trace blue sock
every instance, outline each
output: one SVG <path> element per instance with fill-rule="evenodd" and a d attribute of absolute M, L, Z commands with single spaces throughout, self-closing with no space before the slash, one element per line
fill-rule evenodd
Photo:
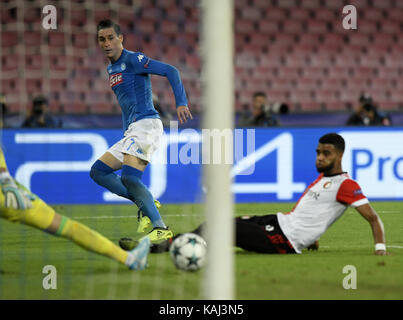
<path fill-rule="evenodd" d="M 122 182 L 126 187 L 132 199 L 143 213 L 148 217 L 149 217 L 154 227 L 160 227 L 164 228 L 166 227 L 160 215 L 158 210 L 155 205 L 153 196 L 141 180 L 143 172 L 137 169 L 130 166 L 122 165 Z"/>
<path fill-rule="evenodd" d="M 98 159 L 91 168 L 90 175 L 93 180 L 98 184 L 104 187 L 113 193 L 131 200 L 130 196 L 126 187 L 122 182 L 121 177 L 113 172 L 113 169 Z"/>

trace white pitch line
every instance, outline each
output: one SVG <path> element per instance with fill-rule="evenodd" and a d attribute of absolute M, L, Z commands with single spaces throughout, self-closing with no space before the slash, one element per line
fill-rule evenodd
<path fill-rule="evenodd" d="M 137 218 L 137 215 L 133 216 L 91 216 L 77 217 L 73 217 L 71 218 L 77 220 L 92 219 L 118 219 L 133 218 Z M 195 216 L 197 215 L 185 214 L 169 214 L 165 215 L 162 216 L 166 217 L 180 217 L 191 216 Z"/>
<path fill-rule="evenodd" d="M 385 247 L 390 248 L 394 248 L 403 249 L 403 246 L 393 245 L 388 245 Z"/>

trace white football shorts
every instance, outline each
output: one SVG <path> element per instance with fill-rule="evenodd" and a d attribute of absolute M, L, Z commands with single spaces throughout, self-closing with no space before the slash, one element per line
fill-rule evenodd
<path fill-rule="evenodd" d="M 124 134 L 124 138 L 119 141 L 106 151 L 110 153 L 121 162 L 123 161 L 124 154 L 129 154 L 146 161 L 150 162 L 153 154 L 159 147 L 161 138 L 163 134 L 163 128 L 162 121 L 158 118 L 147 118 L 131 123 Z"/>

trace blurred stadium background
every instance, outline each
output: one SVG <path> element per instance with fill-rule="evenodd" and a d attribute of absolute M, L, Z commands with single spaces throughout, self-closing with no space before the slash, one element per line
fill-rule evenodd
<path fill-rule="evenodd" d="M 289 114 L 280 115 L 281 128 L 257 131 L 257 147 L 271 143 L 278 158 L 260 162 L 253 177 L 238 177 L 237 182 L 278 182 L 278 193 L 236 195 L 240 202 L 259 201 L 265 204 L 235 204 L 236 214 L 263 213 L 289 210 L 291 204 L 278 202 L 294 201 L 316 174 L 313 165 L 314 154 L 305 152 L 314 148 L 318 136 L 328 131 L 329 126 L 341 128 L 357 104 L 361 93 L 368 93 L 382 110 L 390 113 L 394 127 L 390 134 L 373 142 L 360 131 L 353 147 L 360 149 L 360 138 L 374 157 L 373 163 L 355 163 L 357 176 L 375 183 L 363 183 L 369 188 L 376 184 L 374 199 L 385 198 L 393 201 L 376 206 L 384 214 L 393 213 L 393 219 L 384 221 L 394 243 L 401 246 L 400 224 L 402 201 L 403 161 L 401 150 L 395 150 L 402 137 L 399 128 L 403 123 L 403 0 L 234 0 L 234 75 L 234 111 L 238 114 L 252 105 L 252 96 L 257 91 L 265 92 L 270 103 L 279 102 L 289 104 Z M 29 140 L 17 142 L 16 136 L 27 131 L 18 129 L 31 108 L 33 98 L 39 94 L 48 97 L 50 112 L 62 120 L 64 129 L 83 128 L 102 136 L 108 144 L 121 135 L 121 110 L 108 82 L 106 67 L 108 62 L 96 44 L 96 23 L 108 17 L 120 24 L 124 35 L 124 45 L 128 50 L 144 52 L 148 56 L 171 64 L 179 68 L 194 119 L 185 126 L 200 128 L 203 109 L 202 101 L 200 45 L 201 17 L 200 0 L 62 0 L 46 1 L 0 0 L 0 93 L 4 94 L 7 107 L 4 124 L 3 136 L 10 159 L 10 171 L 14 174 L 24 163 L 44 161 L 81 161 L 97 149 L 67 143 L 60 145 Z M 176 271 L 166 255 L 162 258 L 151 257 L 149 273 L 128 276 L 114 262 L 106 263 L 104 258 L 88 254 L 61 239 L 55 239 L 34 230 L 0 222 L 0 288 L 0 298 L 91 298 L 110 299 L 116 298 L 185 299 L 203 297 L 199 274 L 193 274 L 185 277 Z M 236 297 L 247 299 L 272 298 L 352 298 L 344 291 L 335 292 L 334 284 L 339 281 L 341 264 L 355 263 L 367 271 L 367 295 L 352 297 L 377 298 L 381 295 L 392 298 L 401 297 L 401 258 L 396 254 L 387 278 L 382 274 L 372 278 L 372 244 L 365 225 L 360 226 L 358 236 L 352 228 L 346 240 L 339 237 L 337 231 L 345 232 L 355 217 L 351 214 L 327 239 L 328 251 L 335 262 L 330 265 L 319 255 L 290 261 L 288 273 L 284 271 L 284 257 L 276 257 L 270 266 L 275 272 L 267 275 L 267 260 L 261 256 L 236 254 L 238 287 Z M 119 202 L 106 206 L 101 189 L 90 180 L 87 172 L 53 172 L 39 172 L 32 180 L 32 190 L 63 214 L 79 220 L 100 231 L 115 242 L 123 235 L 129 235 L 135 224 L 133 207 Z M 200 203 L 203 196 L 200 186 L 200 166 L 173 166 L 168 166 L 166 178 L 167 203 L 163 208 L 167 223 L 179 232 L 191 230 L 204 220 Z M 62 290 L 54 293 L 44 293 L 40 285 L 43 275 L 38 271 L 45 263 L 54 263 L 60 272 Z M 163 109 L 175 115 L 175 103 L 168 80 L 153 77 L 153 89 Z M 342 26 L 342 7 L 349 4 L 357 8 L 358 30 L 345 30 Z M 42 27 L 42 7 L 50 4 L 57 8 L 57 30 L 47 30 Z M 72 134 L 79 130 L 52 130 L 38 132 Z M 394 160 L 379 162 L 385 170 L 378 174 L 376 157 Z M 303 275 L 309 274 L 309 293 L 305 281 L 297 277 L 300 270 Z M 262 281 L 265 287 L 278 286 L 271 292 L 261 292 Z M 284 185 L 280 183 L 280 169 L 287 172 Z M 337 255 L 347 247 L 348 252 L 342 261 Z M 346 244 L 349 240 L 357 244 L 351 250 Z M 280 198 L 280 188 L 286 189 L 286 197 Z M 367 250 L 369 256 L 362 260 L 362 250 Z M 319 126 L 309 131 L 304 131 L 307 126 Z M 105 133 L 99 129 L 117 128 Z M 18 143 L 29 143 L 23 149 Z M 63 181 L 55 188 L 54 181 Z M 385 285 L 378 291 L 380 282 Z"/>
<path fill-rule="evenodd" d="M 403 110 L 403 82 L 398 80 L 403 76 L 403 26 L 403 1 L 397 0 L 235 0 L 235 110 L 240 111 L 251 102 L 253 93 L 260 90 L 267 93 L 269 102 L 283 102 L 290 106 L 290 115 L 282 119 L 282 124 L 320 124 L 341 125 L 355 106 L 362 91 L 370 94 L 382 110 L 391 112 L 395 124 L 403 123 L 399 113 Z M 48 97 L 51 112 L 64 116 L 64 127 L 97 126 L 120 126 L 120 109 L 107 83 L 106 62 L 96 43 L 96 23 L 103 18 L 115 19 L 122 26 L 125 47 L 134 51 L 142 51 L 152 58 L 160 59 L 176 66 L 180 70 L 193 112 L 197 115 L 201 110 L 201 101 L 199 43 L 200 15 L 199 0 L 130 0 L 108 1 L 104 0 L 44 1 L 1 0 L 1 81 L 0 92 L 4 93 L 9 107 L 8 126 L 18 126 L 30 108 L 32 97 L 40 93 Z M 173 113 L 175 106 L 168 82 L 153 80 L 153 89 L 164 109 Z M 342 7 L 348 4 L 356 6 L 358 14 L 358 30 L 345 30 L 342 26 Z M 42 26 L 42 9 L 48 3 L 57 7 L 57 30 L 45 30 Z M 307 112 L 322 115 L 337 113 L 334 117 L 306 117 Z M 119 115 L 115 121 L 94 115 Z M 199 126 L 198 117 L 189 126 Z"/>

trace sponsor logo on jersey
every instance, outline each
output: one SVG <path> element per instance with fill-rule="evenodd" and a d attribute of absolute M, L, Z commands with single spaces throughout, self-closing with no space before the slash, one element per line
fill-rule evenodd
<path fill-rule="evenodd" d="M 119 74 L 110 75 L 109 79 L 110 83 L 110 86 L 113 87 L 116 85 L 117 85 L 123 82 L 122 73 L 117 73 Z"/>
<path fill-rule="evenodd" d="M 311 190 L 309 190 L 308 193 L 308 195 L 316 200 L 318 200 L 318 199 L 320 195 L 320 194 L 319 192 L 315 192 Z"/>
<path fill-rule="evenodd" d="M 265 226 L 265 230 L 269 232 L 273 231 L 274 229 L 275 228 L 271 225 L 269 224 Z"/>
<path fill-rule="evenodd" d="M 145 56 L 141 54 L 140 53 L 137 57 L 139 61 L 140 63 L 141 61 L 144 57 Z"/>
<path fill-rule="evenodd" d="M 323 185 L 324 190 L 325 189 L 331 188 L 330 187 L 332 183 L 333 182 L 329 181 L 327 182 Z"/>

